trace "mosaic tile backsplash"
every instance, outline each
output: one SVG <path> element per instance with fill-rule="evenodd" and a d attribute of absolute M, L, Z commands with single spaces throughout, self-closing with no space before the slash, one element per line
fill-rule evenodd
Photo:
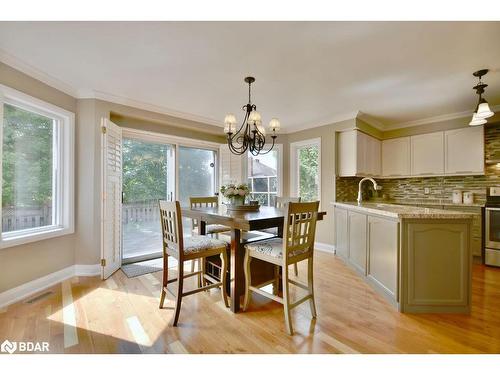
<path fill-rule="evenodd" d="M 484 204 L 486 197 L 486 188 L 492 186 L 500 186 L 500 164 L 486 164 L 485 175 L 479 176 L 422 177 L 393 179 L 383 179 L 377 180 L 383 188 L 380 192 L 374 192 L 368 183 L 364 183 L 364 199 L 382 198 L 383 194 L 386 200 L 422 203 L 429 203 L 444 204 L 452 202 L 452 190 L 458 190 L 474 192 L 474 203 Z M 357 197 L 358 184 L 361 178 L 355 177 L 336 177 L 336 201 L 355 201 Z M 485 160 L 500 160 L 500 124 L 485 127 Z M 430 188 L 429 194 L 424 194 L 424 188 Z"/>

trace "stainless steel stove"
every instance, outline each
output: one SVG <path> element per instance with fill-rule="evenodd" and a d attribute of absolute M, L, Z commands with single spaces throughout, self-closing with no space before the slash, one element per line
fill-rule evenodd
<path fill-rule="evenodd" d="M 484 262 L 487 265 L 500 267 L 500 187 L 491 187 L 487 189 L 487 199 L 484 211 L 484 252 L 483 256 Z"/>

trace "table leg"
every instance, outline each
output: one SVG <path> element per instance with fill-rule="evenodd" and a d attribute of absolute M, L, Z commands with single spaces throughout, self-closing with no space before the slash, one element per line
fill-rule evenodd
<path fill-rule="evenodd" d="M 232 228 L 231 233 L 231 264 L 230 271 L 231 301 L 230 308 L 233 313 L 239 312 L 240 307 L 240 298 L 242 294 L 244 278 L 243 277 L 243 253 L 240 248 L 241 246 L 241 230 Z"/>
<path fill-rule="evenodd" d="M 199 220 L 198 227 L 198 234 L 201 235 L 206 235 L 206 222 L 201 220 Z"/>

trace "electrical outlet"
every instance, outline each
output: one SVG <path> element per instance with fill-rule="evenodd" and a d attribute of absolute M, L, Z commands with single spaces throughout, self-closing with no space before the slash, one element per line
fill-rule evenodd
<path fill-rule="evenodd" d="M 490 196 L 500 196 L 500 187 L 490 187 Z"/>
<path fill-rule="evenodd" d="M 424 194 L 430 194 L 430 188 L 426 188 L 428 187 L 424 188 Z"/>

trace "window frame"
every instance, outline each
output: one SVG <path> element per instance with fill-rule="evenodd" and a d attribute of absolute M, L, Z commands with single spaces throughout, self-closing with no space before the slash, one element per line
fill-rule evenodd
<path fill-rule="evenodd" d="M 6 248 L 74 233 L 75 210 L 74 193 L 74 173 L 75 169 L 74 156 L 75 149 L 74 145 L 75 121 L 75 114 L 59 107 L 33 97 L 6 86 L 0 84 L 0 178 L 3 178 L 3 140 L 4 104 L 12 105 L 21 109 L 48 117 L 53 118 L 56 122 L 54 126 L 53 149 L 53 223 L 42 227 L 25 229 L 3 233 L 3 226 L 0 226 L 0 248 Z M 2 209 L 1 201 L 3 184 L 0 184 L 0 209 Z"/>
<path fill-rule="evenodd" d="M 283 144 L 279 143 L 274 144 L 273 152 L 275 149 L 278 153 L 277 172 L 278 188 L 277 186 L 276 196 L 282 196 L 283 192 Z M 242 158 L 242 174 L 244 182 L 246 184 L 249 178 L 248 173 L 248 163 L 249 153 L 248 150 L 245 154 L 245 158 Z M 268 192 L 255 192 L 253 193 L 260 194 L 258 193 L 267 194 L 270 196 L 269 187 L 268 185 Z M 265 152 L 269 150 L 271 146 L 267 146 L 262 150 Z"/>
<path fill-rule="evenodd" d="M 299 191 L 299 165 L 298 158 L 300 149 L 311 146 L 318 146 L 318 199 L 321 203 L 322 199 L 321 192 L 322 171 L 321 162 L 322 157 L 321 148 L 321 139 L 319 136 L 318 138 L 306 139 L 306 140 L 290 143 L 290 195 L 293 197 L 298 197 Z"/>

